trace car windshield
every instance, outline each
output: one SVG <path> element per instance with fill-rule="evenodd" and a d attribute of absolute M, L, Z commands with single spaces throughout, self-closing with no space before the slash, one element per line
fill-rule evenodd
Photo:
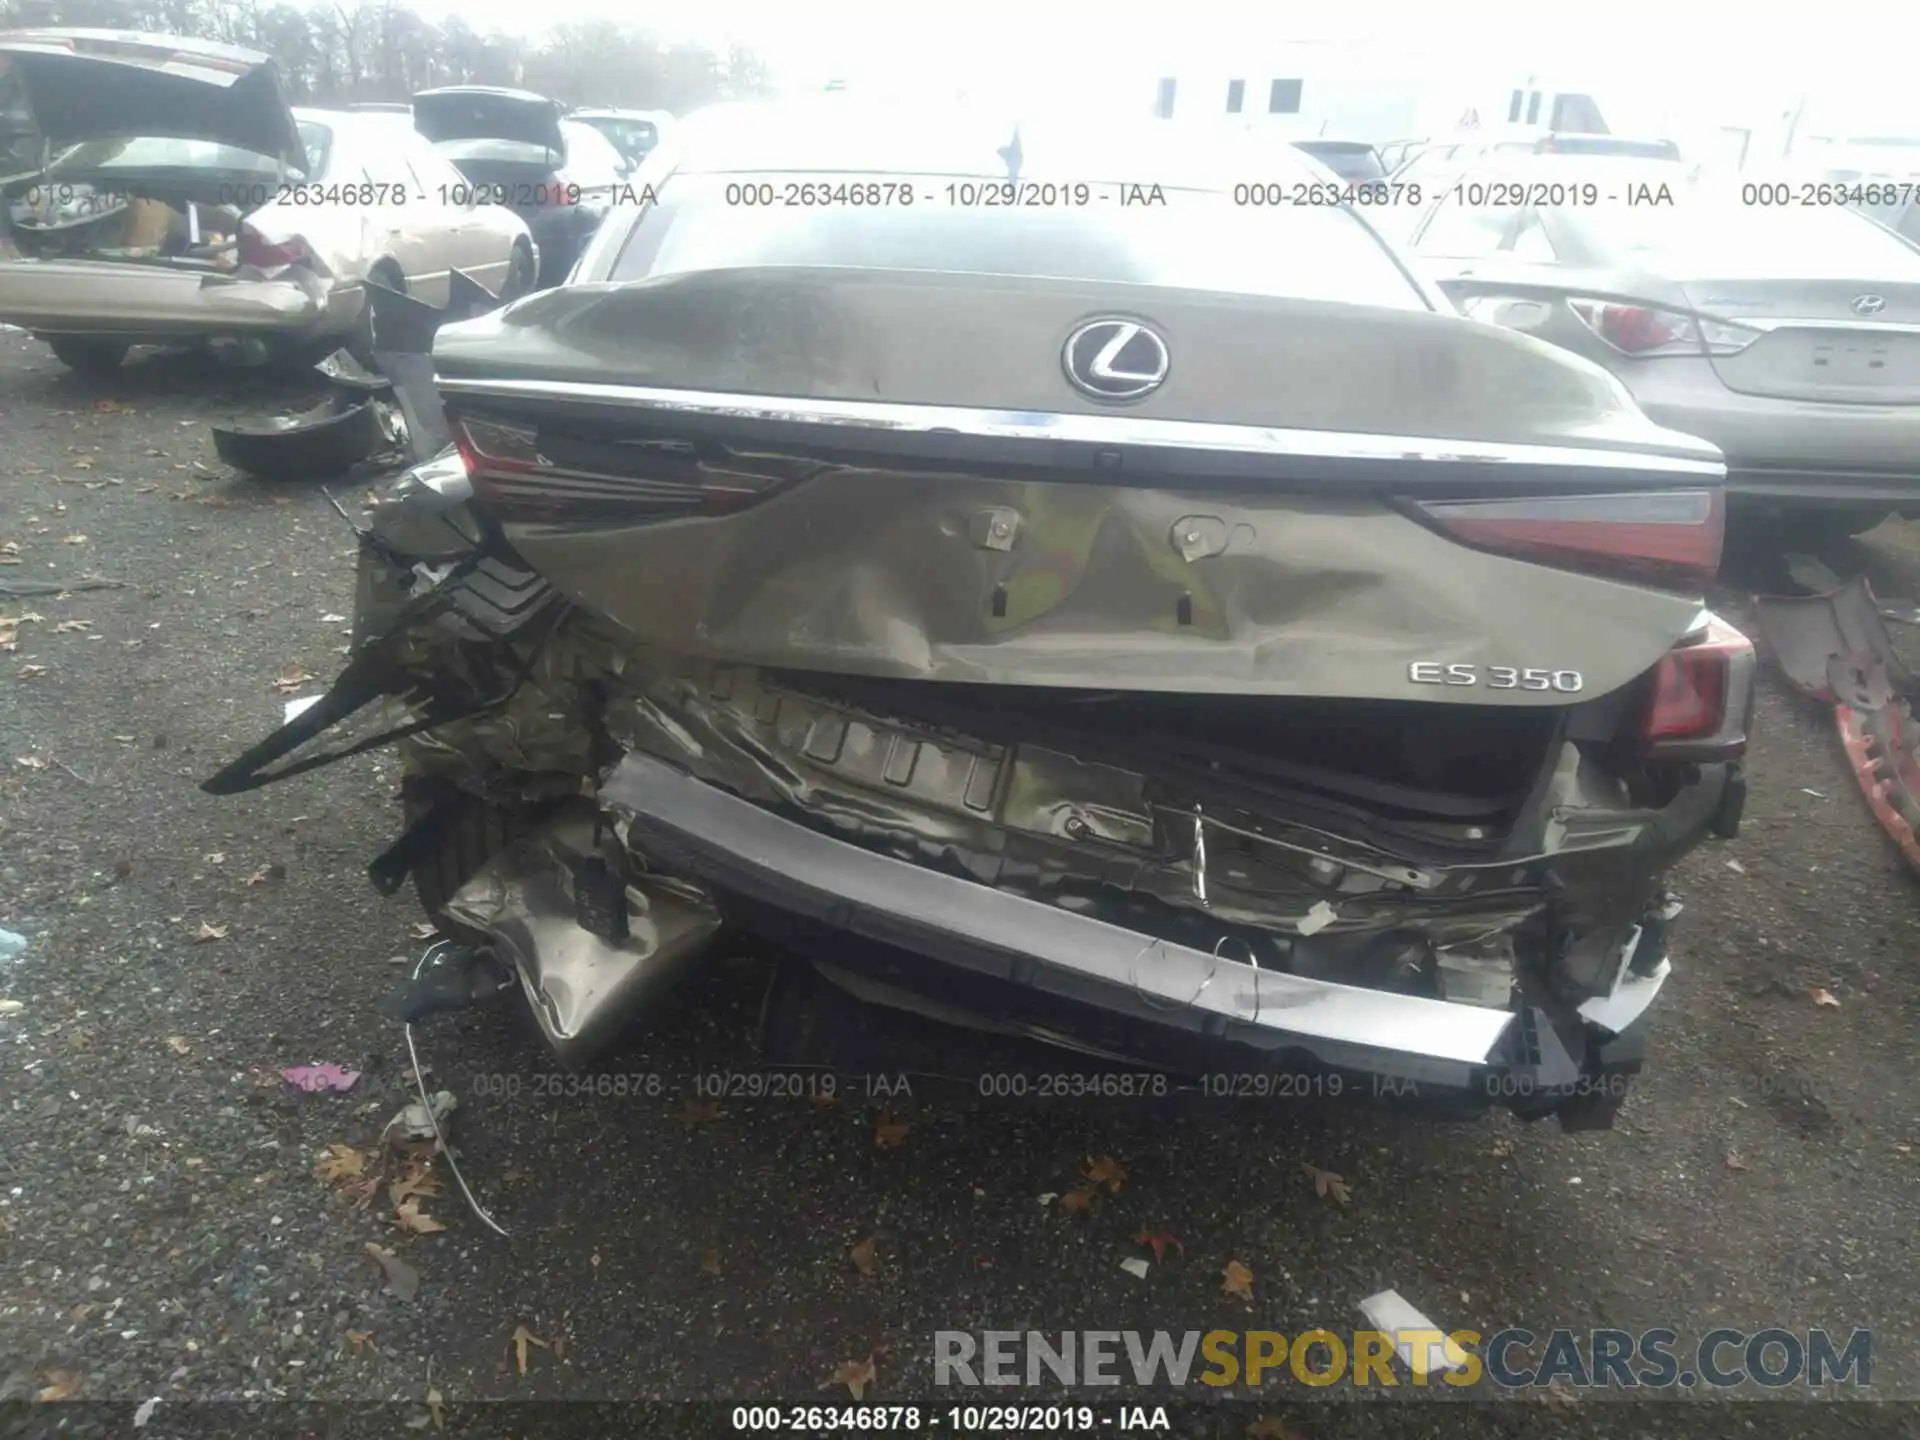
<path fill-rule="evenodd" d="M 1422 310 L 1429 305 L 1387 249 L 1350 212 L 1338 207 L 1235 206 L 1226 193 L 1164 190 L 1165 204 L 1121 207 L 1118 202 L 1012 207 L 964 204 L 966 187 L 991 191 L 1002 182 L 902 175 L 818 176 L 765 173 L 676 177 L 641 218 L 610 278 L 624 280 L 735 266 L 846 266 L 1114 282 L 1299 297 Z M 780 207 L 775 224 L 753 198 L 775 198 L 802 184 L 910 186 L 917 197 L 911 205 Z"/>

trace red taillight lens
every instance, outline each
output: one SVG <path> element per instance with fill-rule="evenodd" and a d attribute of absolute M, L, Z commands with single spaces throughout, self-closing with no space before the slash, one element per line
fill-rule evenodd
<path fill-rule="evenodd" d="M 1593 313 L 1590 321 L 1599 335 L 1609 343 L 1630 354 L 1639 354 L 1689 342 L 1693 337 L 1693 327 L 1688 317 L 1675 313 L 1641 307 L 1615 304 L 1602 304 L 1591 308 Z"/>
<path fill-rule="evenodd" d="M 1616 494 L 1412 502 L 1414 509 L 1448 535 L 1476 547 L 1549 565 L 1617 576 L 1667 588 L 1699 590 L 1718 572 L 1724 536 L 1724 494 L 1718 488 Z"/>
<path fill-rule="evenodd" d="M 242 265 L 260 269 L 272 269 L 302 261 L 307 253 L 303 242 L 297 238 L 282 244 L 269 243 L 249 225 L 243 224 L 240 230 L 238 255 Z"/>
<path fill-rule="evenodd" d="M 1686 758 L 1731 758 L 1744 752 L 1752 705 L 1755 650 L 1749 638 L 1712 614 L 1703 628 L 1663 656 L 1651 675 L 1639 734 L 1652 750 Z"/>
<path fill-rule="evenodd" d="M 708 456 L 686 441 L 637 436 L 590 436 L 559 431 L 548 438 L 532 424 L 449 414 L 449 431 L 471 475 L 476 495 L 503 518 L 587 520 L 602 519 L 631 523 L 733 513 L 755 505 L 803 476 L 795 465 L 764 466 L 754 457 Z"/>
<path fill-rule="evenodd" d="M 1650 740 L 1697 739 L 1715 734 L 1725 716 L 1729 665 L 1726 655 L 1705 646 L 1669 652 L 1654 670 L 1653 689 L 1642 733 Z"/>

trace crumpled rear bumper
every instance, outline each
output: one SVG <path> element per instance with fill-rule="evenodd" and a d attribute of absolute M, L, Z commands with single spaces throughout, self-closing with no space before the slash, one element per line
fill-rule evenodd
<path fill-rule="evenodd" d="M 336 287 L 333 282 L 292 266 L 269 278 L 106 261 L 18 259 L 0 262 L 0 320 L 34 332 L 64 334 L 104 334 L 152 337 L 254 333 L 339 333 L 351 328 L 364 300 L 358 285 Z"/>
<path fill-rule="evenodd" d="M 1107 922 L 869 851 L 805 827 L 648 757 L 629 753 L 600 788 L 600 802 L 628 820 L 628 842 L 674 870 L 746 903 L 728 910 L 730 920 L 765 915 L 775 937 L 793 939 L 796 927 L 825 927 L 855 964 L 864 945 L 934 963 L 883 978 L 926 993 L 964 996 L 979 1007 L 1031 1016 L 1033 1030 L 1085 1041 L 1087 1048 L 1192 1072 L 1319 1070 L 1372 1078 L 1374 1092 L 1540 1114 L 1559 1112 L 1571 1129 L 1582 1114 L 1609 1115 L 1640 1063 L 1643 1015 L 1667 976 L 1664 958 L 1643 977 L 1625 973 L 1612 996 L 1590 1003 L 1577 1021 L 1556 1027 L 1541 1010 L 1509 1011 L 1298 977 L 1159 940 Z"/>

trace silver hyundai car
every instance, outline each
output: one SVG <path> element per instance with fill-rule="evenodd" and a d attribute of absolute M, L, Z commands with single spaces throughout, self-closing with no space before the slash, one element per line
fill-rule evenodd
<path fill-rule="evenodd" d="M 1852 208 L 1845 186 L 1731 177 L 1689 182 L 1680 166 L 1634 159 L 1528 155 L 1464 172 L 1404 215 L 1403 236 L 1427 272 L 1465 314 L 1540 338 L 1597 362 L 1623 381 L 1642 411 L 1663 426 L 1712 441 L 1726 457 L 1731 512 L 1843 533 L 1863 533 L 1894 512 L 1920 516 L 1920 248 Z"/>

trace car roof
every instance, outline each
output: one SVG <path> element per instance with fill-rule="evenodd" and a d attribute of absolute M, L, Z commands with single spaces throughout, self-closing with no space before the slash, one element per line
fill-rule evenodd
<path fill-rule="evenodd" d="M 1205 127 L 1204 136 L 1182 123 L 1119 114 L 1088 124 L 1087 117 L 1064 112 L 1018 113 L 1001 107 L 954 102 L 870 99 L 836 94 L 769 101 L 737 101 L 711 106 L 676 122 L 671 140 L 677 173 L 786 172 L 936 174 L 1225 189 L 1252 176 L 1263 179 L 1316 179 L 1318 170 L 1304 153 L 1238 129 Z M 1297 166 L 1294 175 L 1275 171 Z"/>

